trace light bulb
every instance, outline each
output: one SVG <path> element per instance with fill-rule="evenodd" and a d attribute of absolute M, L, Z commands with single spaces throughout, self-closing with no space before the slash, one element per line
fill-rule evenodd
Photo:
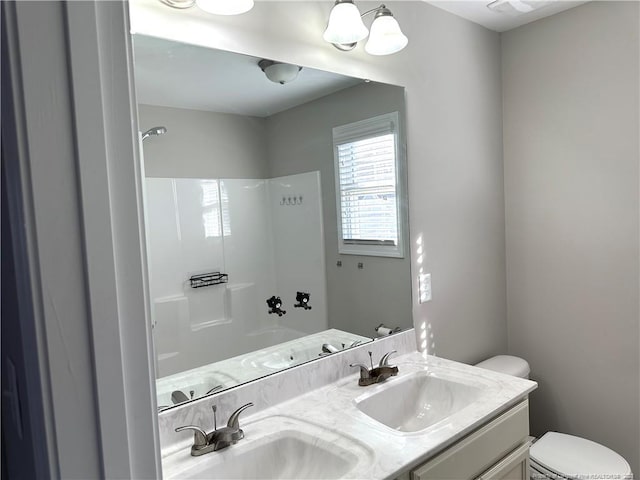
<path fill-rule="evenodd" d="M 365 51 L 372 55 L 387 55 L 395 53 L 403 49 L 408 43 L 408 39 L 402 32 L 398 23 L 388 10 L 383 11 L 377 15 L 372 25 L 369 38 L 365 47 Z"/>
<path fill-rule="evenodd" d="M 236 15 L 245 13 L 252 9 L 254 5 L 254 0 L 196 0 L 196 5 L 205 12 L 218 15 Z"/>
<path fill-rule="evenodd" d="M 368 35 L 368 31 L 363 22 L 357 7 L 350 1 L 337 1 L 330 14 L 328 25 L 323 35 L 324 40 L 330 43 L 337 44 L 349 44 L 357 42 L 363 39 Z"/>

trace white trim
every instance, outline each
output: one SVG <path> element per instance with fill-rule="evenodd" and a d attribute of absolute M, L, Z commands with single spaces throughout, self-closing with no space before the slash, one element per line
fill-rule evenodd
<path fill-rule="evenodd" d="M 334 175 L 336 198 L 336 208 L 338 243 L 338 253 L 350 255 L 375 256 L 397 258 L 403 258 L 408 227 L 405 213 L 406 207 L 406 190 L 404 150 L 399 117 L 399 113 L 396 111 L 333 128 Z M 344 143 L 390 133 L 395 135 L 395 163 L 397 238 L 397 245 L 390 246 L 378 245 L 348 244 L 344 242 L 342 231 L 342 215 L 338 145 Z"/>
<path fill-rule="evenodd" d="M 378 134 L 381 135 L 390 133 L 394 133 L 397 137 L 399 134 L 399 127 L 398 112 L 391 112 L 333 128 L 333 134 L 334 144 L 364 139 Z"/>
<path fill-rule="evenodd" d="M 137 112 L 132 74 L 133 64 L 127 2 L 69 2 L 66 11 L 76 127 L 76 136 L 89 295 L 93 340 L 94 362 L 104 471 L 106 478 L 159 478 L 160 466 L 153 351 L 148 307 L 149 303 L 143 212 L 143 194 L 137 130 Z"/>

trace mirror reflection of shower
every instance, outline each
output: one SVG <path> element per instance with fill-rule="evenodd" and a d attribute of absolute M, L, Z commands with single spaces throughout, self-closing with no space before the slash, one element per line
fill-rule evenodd
<path fill-rule="evenodd" d="M 147 138 L 151 136 L 159 136 L 164 134 L 167 132 L 167 128 L 163 126 L 157 126 L 151 128 L 143 133 L 142 134 L 142 139 L 143 141 Z"/>

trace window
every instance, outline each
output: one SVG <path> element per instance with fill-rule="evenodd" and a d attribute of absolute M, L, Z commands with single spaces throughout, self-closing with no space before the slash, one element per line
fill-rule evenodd
<path fill-rule="evenodd" d="M 399 150 L 398 113 L 394 112 L 354 123 L 333 128 L 333 137 L 336 183 L 339 244 L 339 253 L 349 254 L 397 257 L 403 257 L 403 199 L 402 165 L 399 161 Z"/>
<path fill-rule="evenodd" d="M 231 230 L 229 196 L 223 180 L 215 180 L 201 180 L 201 190 L 202 222 L 206 238 L 212 237 L 231 236 Z"/>
<path fill-rule="evenodd" d="M 218 180 L 202 180 L 200 184 L 202 192 L 201 200 L 202 212 L 202 222 L 204 229 L 205 237 L 219 237 L 221 234 L 221 228 L 219 218 L 219 195 Z"/>

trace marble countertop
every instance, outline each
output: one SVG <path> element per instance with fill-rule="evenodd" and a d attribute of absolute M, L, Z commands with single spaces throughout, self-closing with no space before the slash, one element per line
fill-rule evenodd
<path fill-rule="evenodd" d="M 384 383 L 363 388 L 357 385 L 358 374 L 350 375 L 330 384 L 242 418 L 240 423 L 245 433 L 244 443 L 264 434 L 264 428 L 276 430 L 273 419 L 278 418 L 297 423 L 300 430 L 310 429 L 319 442 L 328 441 L 337 433 L 355 448 L 368 452 L 366 461 L 360 461 L 346 478 L 367 478 L 378 479 L 393 478 L 424 462 L 483 424 L 522 400 L 538 386 L 535 382 L 513 377 L 455 362 L 414 352 L 397 357 L 393 363 L 399 367 L 399 374 Z M 417 373 L 421 372 L 480 387 L 483 393 L 472 404 L 424 430 L 416 432 L 399 432 L 375 421 L 356 408 L 356 399 Z M 188 449 L 182 449 L 164 457 L 163 466 L 165 478 L 180 478 L 182 472 L 209 456 L 218 455 L 220 460 L 231 459 L 234 454 L 232 450 L 241 447 L 241 443 L 224 451 L 211 453 L 197 458 L 190 456 Z"/>

